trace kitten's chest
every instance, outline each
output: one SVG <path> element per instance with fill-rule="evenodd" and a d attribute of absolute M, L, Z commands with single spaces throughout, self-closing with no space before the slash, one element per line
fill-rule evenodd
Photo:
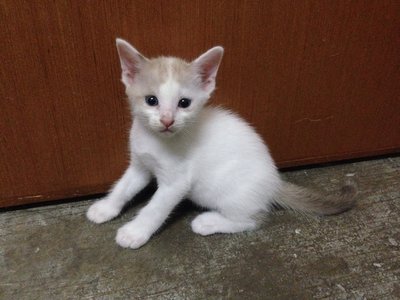
<path fill-rule="evenodd" d="M 142 136 L 139 134 L 131 137 L 131 147 L 132 155 L 138 159 L 147 169 L 157 177 L 173 172 L 178 168 L 182 168 L 184 164 L 181 157 L 172 151 L 161 142 L 151 137 L 146 136 Z"/>
<path fill-rule="evenodd" d="M 151 143 L 147 141 L 143 141 L 143 139 L 138 138 L 132 141 L 131 149 L 132 151 L 132 155 L 137 159 L 139 159 L 142 164 L 149 170 L 153 173 L 157 173 L 160 170 L 168 168 L 169 163 L 169 159 L 165 155 L 158 147 L 158 145 Z"/>

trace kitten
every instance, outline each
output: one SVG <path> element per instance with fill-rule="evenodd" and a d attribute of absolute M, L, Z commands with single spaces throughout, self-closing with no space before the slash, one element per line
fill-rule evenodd
<path fill-rule="evenodd" d="M 152 177 L 157 178 L 158 188 L 148 204 L 140 210 L 137 216 L 117 231 L 116 242 L 121 246 L 135 249 L 144 245 L 168 217 L 172 210 L 186 197 L 200 206 L 210 210 L 199 215 L 191 222 L 191 227 L 194 232 L 203 235 L 218 233 L 232 233 L 256 229 L 259 224 L 259 216 L 268 212 L 274 202 L 293 209 L 322 215 L 339 213 L 353 207 L 355 190 L 352 185 L 344 186 L 340 198 L 322 197 L 316 193 L 281 180 L 279 174 L 266 146 L 258 134 L 243 120 L 235 114 L 220 108 L 204 107 L 215 87 L 215 79 L 223 54 L 223 47 L 215 47 L 209 50 L 190 63 L 174 57 L 146 58 L 128 43 L 120 38 L 116 42 L 122 69 L 122 81 L 125 86 L 134 119 L 130 134 L 130 144 L 131 162 L 124 174 L 105 198 L 94 203 L 87 212 L 88 219 L 96 223 L 103 223 L 116 217 L 128 201 L 148 184 Z"/>

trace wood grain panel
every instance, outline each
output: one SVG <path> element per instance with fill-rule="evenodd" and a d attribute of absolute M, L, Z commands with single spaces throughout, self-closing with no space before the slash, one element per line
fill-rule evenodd
<path fill-rule="evenodd" d="M 130 120 L 122 85 L 119 81 L 119 65 L 114 43 L 115 37 L 126 38 L 149 57 L 161 54 L 179 56 L 191 59 L 212 46 L 219 44 L 225 46 L 226 54 L 218 77 L 218 89 L 212 102 L 232 108 L 252 123 L 268 142 L 273 156 L 281 167 L 392 152 L 400 150 L 400 70 L 400 3 L 396 1 L 180 1 L 18 1 L 4 0 L 0 4 L 0 52 L 2 64 L 0 71 L 0 206 L 12 205 L 103 192 L 121 174 L 127 163 L 127 132 Z"/>

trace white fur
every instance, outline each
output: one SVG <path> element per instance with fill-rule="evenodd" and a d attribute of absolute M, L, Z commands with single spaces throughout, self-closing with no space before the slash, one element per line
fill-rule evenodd
<path fill-rule="evenodd" d="M 160 89 L 142 92 L 156 94 L 161 104 L 157 107 L 151 107 L 143 103 L 142 95 L 137 91 L 143 88 L 142 78 L 126 80 L 127 92 L 133 108 L 134 120 L 130 136 L 131 162 L 123 177 L 118 181 L 108 196 L 92 205 L 86 215 L 92 222 L 101 223 L 107 221 L 117 216 L 125 203 L 129 200 L 148 183 L 152 176 L 157 177 L 158 189 L 150 201 L 133 220 L 118 230 L 116 242 L 123 247 L 137 248 L 145 244 L 163 223 L 174 208 L 183 198 L 187 197 L 199 205 L 210 210 L 197 216 L 192 222 L 192 230 L 199 234 L 230 233 L 255 229 L 257 225 L 257 216 L 268 211 L 273 198 L 279 189 L 281 182 L 276 168 L 267 148 L 260 137 L 248 124 L 235 114 L 220 108 L 203 107 L 214 88 L 216 74 L 222 54 L 222 47 L 216 47 L 201 56 L 189 66 L 196 66 L 194 73 L 203 66 L 198 63 L 207 64 L 208 74 L 199 82 L 183 84 L 175 78 L 173 72 L 169 72 L 166 80 L 158 85 Z M 160 132 L 163 127 L 160 120 L 165 113 L 176 121 L 169 132 Z M 176 106 L 181 97 L 192 98 L 192 105 L 185 110 Z M 122 69 L 126 73 L 130 71 Z"/>

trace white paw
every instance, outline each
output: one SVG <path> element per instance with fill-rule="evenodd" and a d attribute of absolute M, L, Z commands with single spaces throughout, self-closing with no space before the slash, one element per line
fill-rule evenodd
<path fill-rule="evenodd" d="M 196 233 L 204 236 L 213 234 L 218 232 L 219 224 L 220 223 L 214 216 L 207 213 L 203 213 L 195 218 L 191 223 L 191 227 L 194 233 L 195 232 Z"/>
<path fill-rule="evenodd" d="M 98 201 L 89 207 L 89 208 L 86 214 L 87 218 L 91 221 L 95 223 L 102 223 L 110 220 L 114 218 L 120 213 L 120 209 L 117 208 L 113 206 L 110 202 L 105 199 Z"/>
<path fill-rule="evenodd" d="M 128 248 L 136 249 L 140 247 L 146 243 L 149 239 L 150 237 L 151 236 L 144 231 L 128 223 L 119 229 L 117 233 L 116 240 L 117 244 L 121 246 L 121 247 Z"/>

